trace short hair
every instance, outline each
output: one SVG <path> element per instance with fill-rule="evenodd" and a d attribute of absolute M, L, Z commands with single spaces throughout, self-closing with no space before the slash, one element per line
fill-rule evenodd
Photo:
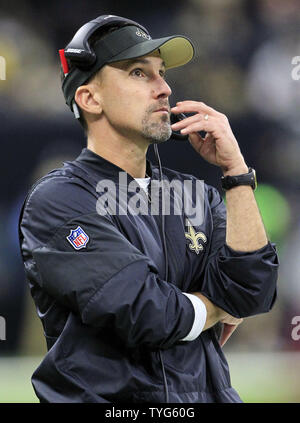
<path fill-rule="evenodd" d="M 92 47 L 100 40 L 109 33 L 110 33 L 124 26 L 127 26 L 128 24 L 121 23 L 109 27 L 107 28 L 101 28 L 97 31 L 90 37 L 89 42 L 90 46 Z M 85 119 L 83 110 L 78 106 L 80 113 L 80 118 L 78 119 L 84 131 L 85 135 L 89 134 L 88 133 L 88 125 L 86 119 Z M 93 74 L 84 84 L 86 84 L 90 82 L 98 75 L 102 68 L 101 68 Z M 70 72 L 76 65 L 69 59 L 67 59 L 68 67 Z M 65 80 L 64 79 L 64 75 L 63 70 L 61 65 L 61 81 Z"/>

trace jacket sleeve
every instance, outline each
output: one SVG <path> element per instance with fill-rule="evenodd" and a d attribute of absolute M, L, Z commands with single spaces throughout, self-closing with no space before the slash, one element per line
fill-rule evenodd
<path fill-rule="evenodd" d="M 191 301 L 175 286 L 159 278 L 155 264 L 124 237 L 109 217 L 99 215 L 95 212 L 80 215 L 58 225 L 59 220 L 51 223 L 59 214 L 68 216 L 71 212 L 66 208 L 71 204 L 58 194 L 54 204 L 47 204 L 51 195 L 42 198 L 38 193 L 29 203 L 24 212 L 20 227 L 23 239 L 22 252 L 28 279 L 39 286 L 51 297 L 66 308 L 79 316 L 84 324 L 101 328 L 108 327 L 120 337 L 129 348 L 142 344 L 149 347 L 168 348 L 188 334 L 193 325 L 195 312 Z M 76 250 L 67 239 L 71 231 L 79 227 L 89 236 L 86 247 Z M 71 190 L 65 194 L 67 198 L 76 198 L 76 191 Z M 46 240 L 46 232 L 51 235 Z M 56 211 L 52 217 L 53 207 Z M 61 211 L 65 208 L 65 214 Z"/>
<path fill-rule="evenodd" d="M 213 231 L 210 249 L 210 254 L 201 278 L 201 287 L 200 291 L 215 304 L 233 316 L 238 318 L 247 317 L 267 312 L 273 307 L 276 297 L 276 287 L 279 263 L 275 245 L 270 242 L 265 246 L 258 250 L 250 252 L 243 252 L 235 251 L 226 244 L 226 210 L 225 205 L 217 190 L 212 187 L 211 196 L 211 210 L 213 222 Z"/>

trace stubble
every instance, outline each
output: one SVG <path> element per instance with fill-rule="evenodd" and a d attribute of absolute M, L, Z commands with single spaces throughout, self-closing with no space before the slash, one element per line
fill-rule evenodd
<path fill-rule="evenodd" d="M 153 106 L 146 110 L 145 115 L 142 121 L 142 133 L 145 138 L 152 143 L 159 143 L 164 142 L 170 139 L 172 132 L 170 118 L 170 114 L 162 114 L 154 118 L 153 113 L 159 106 L 154 108 Z M 160 107 L 165 107 L 165 104 Z"/>

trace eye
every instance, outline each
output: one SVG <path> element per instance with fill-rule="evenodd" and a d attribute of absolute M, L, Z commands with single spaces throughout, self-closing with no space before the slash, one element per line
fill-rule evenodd
<path fill-rule="evenodd" d="M 161 77 L 166 80 L 166 72 L 164 70 L 160 70 L 160 72 L 159 72 Z"/>
<path fill-rule="evenodd" d="M 142 77 L 145 76 L 144 72 L 141 70 L 143 69 L 137 68 L 133 70 L 132 70 L 131 74 L 138 77 Z"/>

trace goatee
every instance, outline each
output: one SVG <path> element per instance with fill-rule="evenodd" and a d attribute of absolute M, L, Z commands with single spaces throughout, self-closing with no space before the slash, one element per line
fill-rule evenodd
<path fill-rule="evenodd" d="M 158 121 L 154 122 L 153 119 L 152 113 L 159 108 L 157 106 L 153 110 L 153 106 L 147 110 L 144 118 L 142 121 L 142 134 L 152 143 L 159 143 L 164 142 L 170 139 L 172 132 L 170 118 L 170 114 L 163 114 L 160 116 Z M 161 105 L 161 107 L 169 107 L 165 105 Z"/>

